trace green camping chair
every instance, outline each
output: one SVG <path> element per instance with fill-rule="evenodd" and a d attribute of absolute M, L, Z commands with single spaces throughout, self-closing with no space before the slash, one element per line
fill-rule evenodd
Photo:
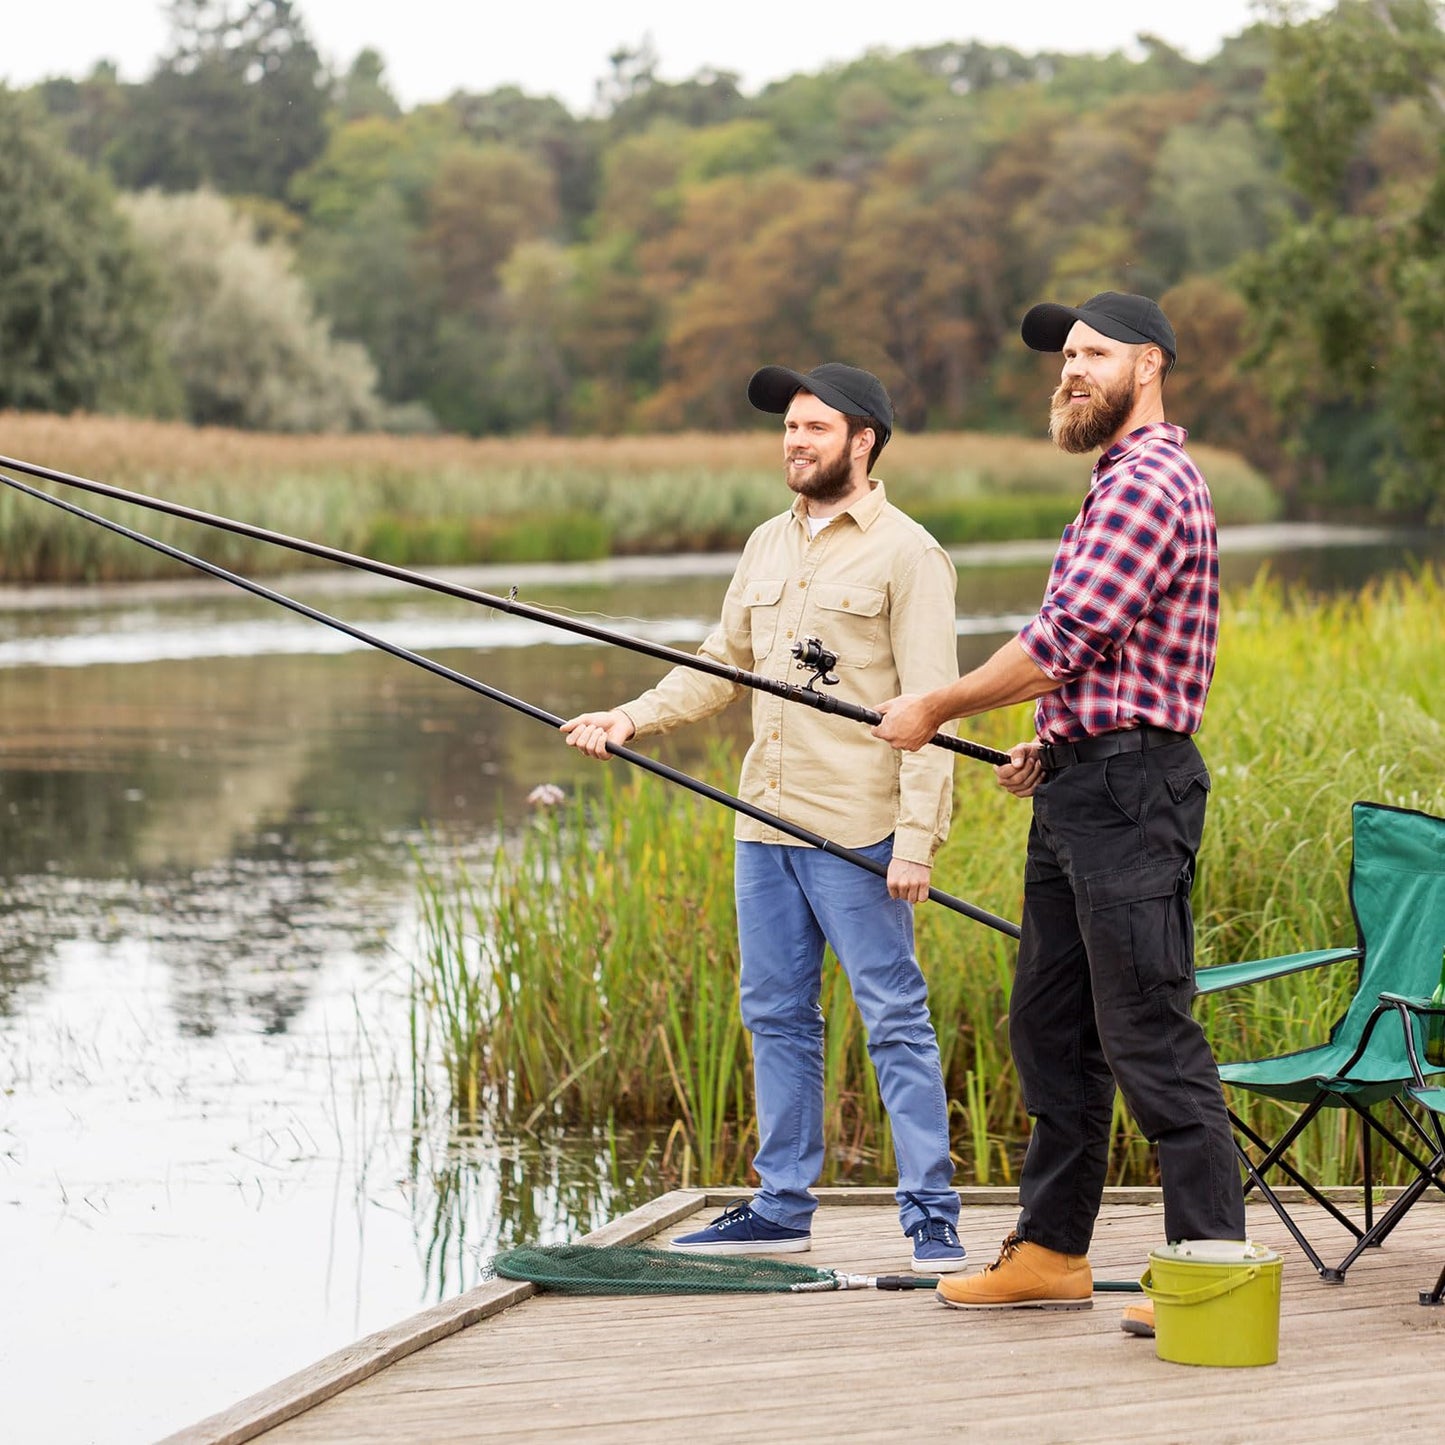
<path fill-rule="evenodd" d="M 1352 809 L 1353 841 L 1350 892 L 1358 942 L 1354 948 L 1336 948 L 1198 970 L 1199 992 L 1210 993 L 1344 960 L 1359 960 L 1360 981 L 1347 1009 L 1321 1045 L 1273 1057 L 1219 1065 L 1224 1084 L 1304 1108 L 1276 1143 L 1269 1143 L 1230 1110 L 1235 1129 L 1257 1153 L 1235 1141 L 1248 1178 L 1245 1191 L 1258 1188 L 1323 1278 L 1338 1284 L 1364 1249 L 1380 1245 L 1431 1184 L 1445 1193 L 1445 1089 L 1427 1087 L 1420 1051 L 1431 994 L 1439 980 L 1445 935 L 1445 820 L 1423 812 L 1359 802 Z M 1318 1114 L 1326 1108 L 1349 1108 L 1360 1118 L 1364 1188 L 1363 1223 L 1351 1218 L 1291 1164 L 1287 1151 Z M 1354 1244 L 1338 1265 L 1329 1267 L 1268 1182 L 1280 1174 L 1295 1183 L 1353 1236 Z M 1371 1146 L 1378 1137 L 1408 1162 L 1414 1173 L 1401 1195 L 1377 1219 L 1373 1208 Z"/>
<path fill-rule="evenodd" d="M 1400 1023 L 1415 1074 L 1415 1080 L 1407 1090 L 1416 1104 L 1431 1116 L 1436 1142 L 1441 1146 L 1427 1168 L 1437 1184 L 1445 1167 L 1445 1087 L 1431 1085 L 1424 1075 L 1431 1066 L 1423 1063 L 1415 1047 L 1415 1020 L 1426 1020 L 1438 1029 L 1445 1024 L 1445 1005 L 1437 1005 L 1423 998 L 1384 994 L 1377 1014 L 1392 1007 L 1400 1016 Z M 1432 1289 L 1419 1292 L 1419 1300 L 1422 1305 L 1439 1306 L 1445 1303 L 1445 1267 Z M 1415 1197 L 1427 1186 L 1418 1179 L 1411 1186 L 1421 1183 Z"/>

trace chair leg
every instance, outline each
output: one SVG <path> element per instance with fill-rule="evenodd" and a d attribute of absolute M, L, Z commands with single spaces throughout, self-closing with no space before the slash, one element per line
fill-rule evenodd
<path fill-rule="evenodd" d="M 1433 1160 L 1422 1159 L 1407 1143 L 1375 1117 L 1369 1109 L 1346 1097 L 1341 1099 L 1361 1120 L 1361 1156 L 1364 1173 L 1364 1228 L 1351 1219 L 1294 1168 L 1284 1155 L 1305 1123 L 1312 1119 L 1320 1106 L 1311 1105 L 1276 1145 L 1270 1146 L 1231 1110 L 1229 1115 L 1236 1131 L 1264 1153 L 1257 1165 L 1236 1136 L 1234 1146 L 1247 1176 L 1246 1190 L 1257 1187 L 1325 1283 L 1342 1284 L 1350 1267 L 1366 1249 L 1380 1247 L 1416 1202 L 1432 1185 L 1445 1193 L 1445 1149 L 1438 1149 Z M 1276 1168 L 1355 1237 L 1355 1244 L 1336 1266 L 1327 1265 L 1268 1184 L 1264 1175 Z M 1416 1169 L 1416 1174 L 1401 1196 L 1376 1219 L 1372 1194 L 1373 1149 L 1371 1136 L 1376 1132 Z M 1421 1303 L 1445 1303 L 1445 1274 L 1434 1291 L 1420 1293 Z"/>
<path fill-rule="evenodd" d="M 1420 1304 L 1426 1306 L 1439 1306 L 1445 1303 L 1445 1268 L 1442 1272 L 1433 1289 L 1429 1291 L 1421 1291 L 1419 1295 Z"/>
<path fill-rule="evenodd" d="M 1362 1176 L 1364 1184 L 1363 1200 L 1364 1234 L 1366 1238 L 1371 1238 L 1373 1230 L 1373 1186 L 1371 1148 L 1371 1119 L 1367 1116 L 1361 1127 L 1362 1163 Z"/>
<path fill-rule="evenodd" d="M 1325 1281 L 1335 1283 L 1343 1283 L 1343 1274 L 1331 1270 L 1312 1246 L 1250 1158 L 1246 1150 L 1235 1139 L 1234 1147 L 1252 1185 L 1257 1187 L 1313 1266 Z"/>
<path fill-rule="evenodd" d="M 1263 1154 L 1256 1165 L 1236 1137 L 1235 1147 L 1248 1176 L 1246 1197 L 1251 1187 L 1258 1187 L 1322 1276 L 1331 1282 L 1342 1282 L 1343 1272 L 1330 1270 L 1303 1237 L 1282 1203 L 1265 1182 L 1265 1176 L 1272 1169 L 1279 1170 L 1357 1240 L 1366 1232 L 1297 1170 L 1285 1155 L 1298 1136 L 1323 1106 L 1316 1101 L 1308 1107 L 1275 1145 L 1271 1146 L 1231 1109 L 1228 1113 L 1236 1134 L 1242 1134 Z"/>

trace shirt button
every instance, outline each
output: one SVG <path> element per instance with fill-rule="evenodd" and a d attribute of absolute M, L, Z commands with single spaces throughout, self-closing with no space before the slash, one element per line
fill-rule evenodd
<path fill-rule="evenodd" d="M 767 783 L 767 787 L 771 789 L 776 787 L 776 781 L 769 779 Z"/>
<path fill-rule="evenodd" d="M 799 588 L 805 588 L 807 584 L 805 579 L 800 579 L 798 583 Z"/>
<path fill-rule="evenodd" d="M 772 740 L 778 740 L 780 736 L 779 732 L 773 731 L 771 735 Z"/>
<path fill-rule="evenodd" d="M 790 629 L 786 631 L 786 638 L 791 639 L 794 635 L 794 631 Z"/>
<path fill-rule="evenodd" d="M 842 607 L 846 609 L 850 607 L 850 602 L 848 599 L 844 599 L 842 603 Z"/>

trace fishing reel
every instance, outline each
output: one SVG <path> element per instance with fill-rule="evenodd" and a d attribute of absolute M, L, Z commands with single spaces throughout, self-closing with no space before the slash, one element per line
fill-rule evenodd
<path fill-rule="evenodd" d="M 793 656 L 798 659 L 797 666 L 801 669 L 811 671 L 812 675 L 804 689 L 816 692 L 818 683 L 834 687 L 840 680 L 833 671 L 838 662 L 837 654 L 825 648 L 819 638 L 809 638 L 795 644 L 791 650 Z"/>

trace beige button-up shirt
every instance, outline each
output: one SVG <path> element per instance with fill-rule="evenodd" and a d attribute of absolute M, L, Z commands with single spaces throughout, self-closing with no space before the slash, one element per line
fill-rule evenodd
<path fill-rule="evenodd" d="M 808 681 L 791 650 L 800 641 L 815 637 L 837 656 L 838 687 L 821 689 L 870 709 L 900 693 L 921 693 L 946 685 L 958 677 L 955 613 L 956 572 L 947 554 L 924 529 L 886 501 L 884 485 L 875 481 L 871 490 L 810 539 L 805 500 L 759 527 L 748 540 L 724 601 L 720 623 L 699 648 L 699 656 L 798 686 Z M 894 857 L 930 865 L 949 828 L 954 755 L 935 746 L 902 755 L 872 735 L 867 725 L 750 688 L 754 737 L 743 762 L 739 791 L 743 800 L 848 848 L 866 847 L 894 834 Z M 642 739 L 717 713 L 745 690 L 741 685 L 679 666 L 641 697 L 621 705 Z M 739 813 L 735 829 L 737 839 L 787 845 L 796 841 L 777 829 Z"/>

